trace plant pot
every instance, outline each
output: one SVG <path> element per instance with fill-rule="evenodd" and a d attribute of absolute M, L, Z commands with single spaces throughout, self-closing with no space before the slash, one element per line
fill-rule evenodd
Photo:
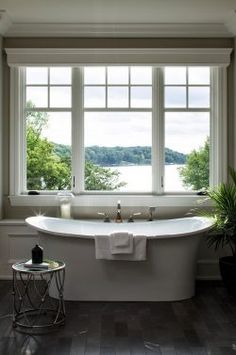
<path fill-rule="evenodd" d="M 223 281 L 228 291 L 231 295 L 236 296 L 236 257 L 234 256 L 224 256 L 226 257 L 221 257 L 219 260 L 219 265 L 222 278 Z"/>

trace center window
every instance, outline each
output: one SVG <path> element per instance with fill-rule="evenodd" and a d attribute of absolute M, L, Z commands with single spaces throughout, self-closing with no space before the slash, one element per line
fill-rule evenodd
<path fill-rule="evenodd" d="M 118 66 L 116 67 L 84 67 L 84 128 L 85 158 L 85 190 L 109 190 L 125 192 L 152 192 L 152 171 L 151 167 L 152 145 L 152 67 L 138 67 Z"/>
<path fill-rule="evenodd" d="M 211 91 L 212 69 L 208 67 L 197 67 L 183 66 L 175 67 L 123 66 L 107 66 L 63 67 L 29 67 L 21 69 L 25 90 L 22 96 L 24 108 L 24 122 L 23 126 L 25 141 L 24 163 L 25 169 L 21 192 L 33 190 L 44 191 L 72 190 L 77 193 L 96 192 L 133 193 L 185 193 L 202 190 L 209 186 L 209 177 L 212 173 L 209 168 L 211 139 L 210 135 L 211 117 L 211 106 L 214 98 Z"/>

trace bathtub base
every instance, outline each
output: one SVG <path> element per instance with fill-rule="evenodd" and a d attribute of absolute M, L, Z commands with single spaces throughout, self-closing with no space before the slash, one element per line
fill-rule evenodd
<path fill-rule="evenodd" d="M 66 265 L 66 275 L 64 293 L 65 300 L 88 301 L 172 301 L 186 299 L 194 296 L 195 290 L 195 276 L 197 254 L 201 236 L 197 235 L 176 238 L 156 239 L 149 239 L 147 245 L 147 261 L 119 261 L 95 260 L 95 244 L 93 239 L 61 237 L 40 233 L 40 242 L 44 249 L 44 254 L 46 258 L 65 261 Z M 54 296 L 54 290 L 52 290 L 52 296 Z"/>

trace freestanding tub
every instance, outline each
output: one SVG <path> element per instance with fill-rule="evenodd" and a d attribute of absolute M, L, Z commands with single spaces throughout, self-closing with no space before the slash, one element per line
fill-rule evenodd
<path fill-rule="evenodd" d="M 46 258 L 66 261 L 66 276 L 64 294 L 65 300 L 114 301 L 168 301 L 186 299 L 192 297 L 195 291 L 195 275 L 197 254 L 201 236 L 211 228 L 212 220 L 202 217 L 190 217 L 149 222 L 143 221 L 119 224 L 97 221 L 71 220 L 41 216 L 26 218 L 27 224 L 38 231 L 40 238 L 40 242 L 44 249 L 44 257 Z M 96 260 L 95 253 L 94 235 L 98 234 L 105 235 L 118 230 L 125 230 L 131 232 L 135 235 L 147 235 L 147 261 Z"/>

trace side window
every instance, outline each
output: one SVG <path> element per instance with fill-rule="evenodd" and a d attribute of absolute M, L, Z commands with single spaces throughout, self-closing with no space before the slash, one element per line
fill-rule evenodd
<path fill-rule="evenodd" d="M 164 72 L 164 111 L 165 133 L 165 192 L 185 192 L 195 190 L 200 190 L 209 187 L 209 158 L 210 130 L 210 115 L 211 109 L 210 105 L 211 101 L 210 71 L 210 67 L 165 67 Z"/>
<path fill-rule="evenodd" d="M 48 191 L 67 189 L 71 189 L 71 87 L 71 68 L 62 68 L 52 67 L 48 68 L 42 67 L 28 67 L 25 71 L 25 124 L 26 146 L 25 152 L 26 158 L 26 177 L 25 186 L 26 190 L 50 190 Z"/>

